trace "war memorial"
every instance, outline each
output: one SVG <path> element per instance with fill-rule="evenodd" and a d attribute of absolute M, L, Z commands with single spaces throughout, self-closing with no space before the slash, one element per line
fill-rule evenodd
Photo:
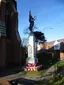
<path fill-rule="evenodd" d="M 38 71 L 38 70 L 41 66 L 42 65 L 38 65 L 38 59 L 36 54 L 37 50 L 37 46 L 36 37 L 35 37 L 33 29 L 34 29 L 34 25 L 35 17 L 32 16 L 31 11 L 29 11 L 29 24 L 30 22 L 28 30 L 29 28 L 30 32 L 28 39 L 28 56 L 26 60 L 26 66 L 24 68 L 25 71 Z"/>

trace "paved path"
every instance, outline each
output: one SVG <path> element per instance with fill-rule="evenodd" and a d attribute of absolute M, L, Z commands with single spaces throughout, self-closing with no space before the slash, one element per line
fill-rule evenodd
<path fill-rule="evenodd" d="M 14 80 L 19 81 L 24 85 L 32 85 L 36 82 L 38 81 L 42 81 L 43 83 L 43 81 L 51 78 L 52 76 L 53 78 L 52 74 L 53 74 L 55 70 L 54 66 L 51 66 L 46 72 L 46 74 L 45 72 L 42 76 L 31 78 L 29 78 L 21 74 L 21 72 L 19 72 L 15 74 L 10 75 L 3 77 L 0 78 L 1 79 L 8 79 L 6 80 L 10 81 Z"/>
<path fill-rule="evenodd" d="M 54 73 L 56 70 L 54 66 L 52 66 L 42 75 L 45 76 L 50 75 Z"/>

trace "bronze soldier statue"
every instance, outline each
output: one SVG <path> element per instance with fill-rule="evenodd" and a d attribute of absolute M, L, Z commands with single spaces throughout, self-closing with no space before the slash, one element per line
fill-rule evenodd
<path fill-rule="evenodd" d="M 32 17 L 31 12 L 30 10 L 29 12 L 29 24 L 30 22 L 29 28 L 30 32 L 33 32 L 34 23 L 35 17 L 36 16 Z"/>

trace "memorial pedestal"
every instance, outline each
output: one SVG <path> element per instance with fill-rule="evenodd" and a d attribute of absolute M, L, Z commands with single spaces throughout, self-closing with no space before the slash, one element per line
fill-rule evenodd
<path fill-rule="evenodd" d="M 32 33 L 29 37 L 28 44 L 28 56 L 26 60 L 26 66 L 24 68 L 25 71 L 37 71 L 39 67 L 38 64 L 38 60 L 36 56 L 36 44 L 35 40 L 36 40 L 34 35 Z"/>

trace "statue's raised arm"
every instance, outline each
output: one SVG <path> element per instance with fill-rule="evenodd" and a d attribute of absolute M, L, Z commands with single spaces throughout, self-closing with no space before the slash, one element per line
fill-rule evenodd
<path fill-rule="evenodd" d="M 33 31 L 34 23 L 35 18 L 33 17 L 32 16 L 31 11 L 29 11 L 29 21 L 30 25 L 29 26 L 29 30 L 32 32 Z"/>

